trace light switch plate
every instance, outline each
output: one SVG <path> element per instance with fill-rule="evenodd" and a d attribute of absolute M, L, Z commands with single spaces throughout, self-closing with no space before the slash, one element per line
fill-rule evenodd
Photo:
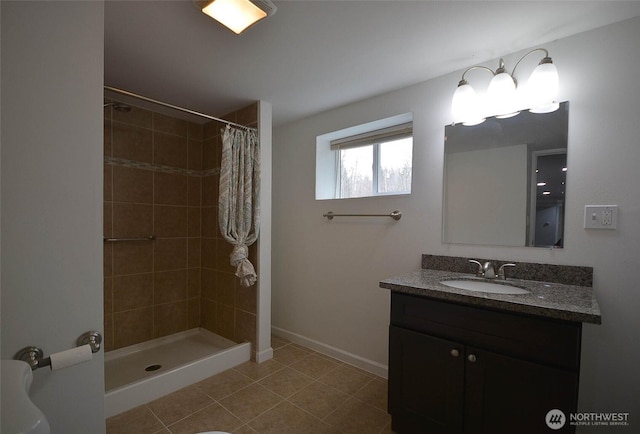
<path fill-rule="evenodd" d="M 584 229 L 617 229 L 617 223 L 618 205 L 585 205 L 584 222 Z"/>

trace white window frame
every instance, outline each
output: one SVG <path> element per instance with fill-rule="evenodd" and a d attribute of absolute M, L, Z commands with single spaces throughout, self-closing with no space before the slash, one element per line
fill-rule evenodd
<path fill-rule="evenodd" d="M 371 195 L 361 197 L 372 197 L 410 194 L 410 191 L 398 192 L 378 193 L 378 189 L 380 149 L 379 144 L 398 139 L 402 133 L 406 137 L 413 136 L 412 126 L 413 118 L 412 112 L 395 116 L 321 135 L 316 137 L 316 200 L 343 199 L 357 199 L 355 198 L 340 198 L 340 163 L 339 148 L 346 149 L 369 145 L 374 145 L 373 163 L 375 168 L 373 175 L 374 188 Z"/>

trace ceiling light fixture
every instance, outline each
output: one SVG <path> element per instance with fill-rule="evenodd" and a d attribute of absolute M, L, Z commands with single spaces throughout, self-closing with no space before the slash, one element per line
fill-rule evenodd
<path fill-rule="evenodd" d="M 237 34 L 241 33 L 252 25 L 266 17 L 274 14 L 277 9 L 275 5 L 269 0 L 214 0 L 209 2 L 203 2 L 202 12 L 208 15 L 227 27 Z"/>
<path fill-rule="evenodd" d="M 549 55 L 547 50 L 543 48 L 537 48 L 527 53 L 519 59 L 511 73 L 506 72 L 504 61 L 500 59 L 498 68 L 494 71 L 484 66 L 473 66 L 465 70 L 452 99 L 452 112 L 454 123 L 461 122 L 465 125 L 475 125 L 481 123 L 489 116 L 495 116 L 499 118 L 505 118 L 513 116 L 526 107 L 533 113 L 546 113 L 556 111 L 559 107 L 557 97 L 559 86 L 558 72 Z M 528 81 L 524 94 L 517 94 L 517 81 L 514 74 L 518 66 L 528 55 L 543 50 L 544 56 L 532 73 Z M 484 104 L 465 78 L 466 73 L 475 69 L 481 69 L 489 72 L 493 75 L 486 94 Z"/>

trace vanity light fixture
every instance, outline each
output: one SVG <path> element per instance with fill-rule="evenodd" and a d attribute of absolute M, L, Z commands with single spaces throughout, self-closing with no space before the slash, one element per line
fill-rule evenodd
<path fill-rule="evenodd" d="M 527 53 L 518 60 L 510 74 L 506 71 L 504 61 L 500 59 L 498 68 L 494 71 L 484 66 L 475 65 L 465 70 L 452 99 L 452 112 L 454 123 L 461 122 L 465 125 L 475 125 L 484 121 L 487 116 L 495 116 L 499 118 L 506 118 L 516 115 L 524 107 L 528 107 L 532 113 L 548 113 L 559 109 L 557 98 L 559 82 L 557 70 L 545 48 L 537 48 Z M 517 81 L 514 74 L 518 66 L 528 55 L 543 50 L 544 56 L 532 73 L 524 90 L 524 95 L 518 95 L 517 88 Z M 468 72 L 475 69 L 481 69 L 489 72 L 493 75 L 486 94 L 484 105 L 465 77 Z"/>
<path fill-rule="evenodd" d="M 198 2 L 202 7 L 202 12 L 218 21 L 230 29 L 237 34 L 241 33 L 249 27 L 260 20 L 275 13 L 276 9 L 275 5 L 269 0 L 214 0 L 206 2 Z"/>

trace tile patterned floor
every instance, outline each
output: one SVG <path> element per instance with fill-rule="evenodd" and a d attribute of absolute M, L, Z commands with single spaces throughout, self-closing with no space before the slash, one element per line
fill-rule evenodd
<path fill-rule="evenodd" d="M 387 380 L 303 347 L 273 336 L 274 358 L 261 364 L 249 362 L 119 415 L 107 419 L 107 434 L 192 434 L 204 431 L 218 430 L 241 434 L 391 434 L 391 420 L 386 411 L 387 401 Z"/>

